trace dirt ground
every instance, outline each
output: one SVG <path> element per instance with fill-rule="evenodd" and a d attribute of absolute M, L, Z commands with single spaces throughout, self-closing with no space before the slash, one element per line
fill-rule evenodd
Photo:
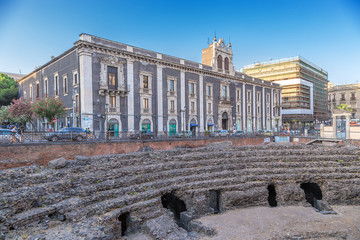
<path fill-rule="evenodd" d="M 204 237 L 201 239 L 218 240 L 223 239 L 238 240 L 291 239 L 339 239 L 360 240 L 360 206 L 331 206 L 339 214 L 333 215 L 324 215 L 315 211 L 312 207 L 289 206 L 287 207 L 278 207 L 274 208 L 266 207 L 255 207 L 228 211 L 222 214 L 203 217 L 199 219 L 203 224 L 216 229 L 218 233 L 215 237 Z"/>

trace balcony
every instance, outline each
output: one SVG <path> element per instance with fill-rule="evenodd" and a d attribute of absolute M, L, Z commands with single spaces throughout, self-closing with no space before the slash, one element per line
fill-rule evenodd
<path fill-rule="evenodd" d="M 120 113 L 120 107 L 110 107 L 107 109 L 107 113 Z"/>
<path fill-rule="evenodd" d="M 221 97 L 220 100 L 220 104 L 227 105 L 231 105 L 234 103 L 227 97 Z"/>
<path fill-rule="evenodd" d="M 351 96 L 350 101 L 356 101 L 356 97 L 352 97 Z"/>

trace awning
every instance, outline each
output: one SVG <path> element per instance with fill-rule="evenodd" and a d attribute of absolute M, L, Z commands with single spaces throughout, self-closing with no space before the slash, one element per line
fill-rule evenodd
<path fill-rule="evenodd" d="M 206 125 L 211 126 L 215 125 L 213 124 L 215 123 L 209 123 Z"/>
<path fill-rule="evenodd" d="M 192 124 L 191 122 L 190 127 L 197 127 L 199 125 L 197 124 Z"/>

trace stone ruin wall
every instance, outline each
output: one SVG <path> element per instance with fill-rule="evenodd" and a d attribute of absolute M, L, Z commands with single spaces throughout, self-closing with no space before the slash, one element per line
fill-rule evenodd
<path fill-rule="evenodd" d="M 88 157 L 77 157 L 72 161 L 66 161 L 65 168 L 53 169 L 37 165 L 1 171 L 0 198 L 0 216 L 1 230 L 3 238 L 26 232 L 31 236 L 61 239 L 111 239 L 139 232 L 145 233 L 153 239 L 196 239 L 197 234 L 214 235 L 214 231 L 200 225 L 195 219 L 205 215 L 220 213 L 233 209 L 254 206 L 268 206 L 275 200 L 277 206 L 287 206 L 292 205 L 311 206 L 304 191 L 300 185 L 304 183 L 314 183 L 320 188 L 322 196 L 321 203 L 325 211 L 331 211 L 332 204 L 351 205 L 360 205 L 360 149 L 355 147 L 335 146 L 329 147 L 296 145 L 277 145 L 271 144 L 266 146 L 234 147 L 227 142 L 220 144 L 211 144 L 207 147 L 195 148 L 180 148 L 172 150 Z M 65 230 L 69 227 L 75 230 L 70 233 Z M 276 196 L 269 194 L 275 190 Z"/>

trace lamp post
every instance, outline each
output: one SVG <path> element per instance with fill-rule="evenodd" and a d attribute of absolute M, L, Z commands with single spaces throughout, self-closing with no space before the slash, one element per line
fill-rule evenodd
<path fill-rule="evenodd" d="M 72 110 L 72 127 L 75 127 L 75 90 L 73 87 L 72 92 L 72 101 L 73 105 Z"/>

